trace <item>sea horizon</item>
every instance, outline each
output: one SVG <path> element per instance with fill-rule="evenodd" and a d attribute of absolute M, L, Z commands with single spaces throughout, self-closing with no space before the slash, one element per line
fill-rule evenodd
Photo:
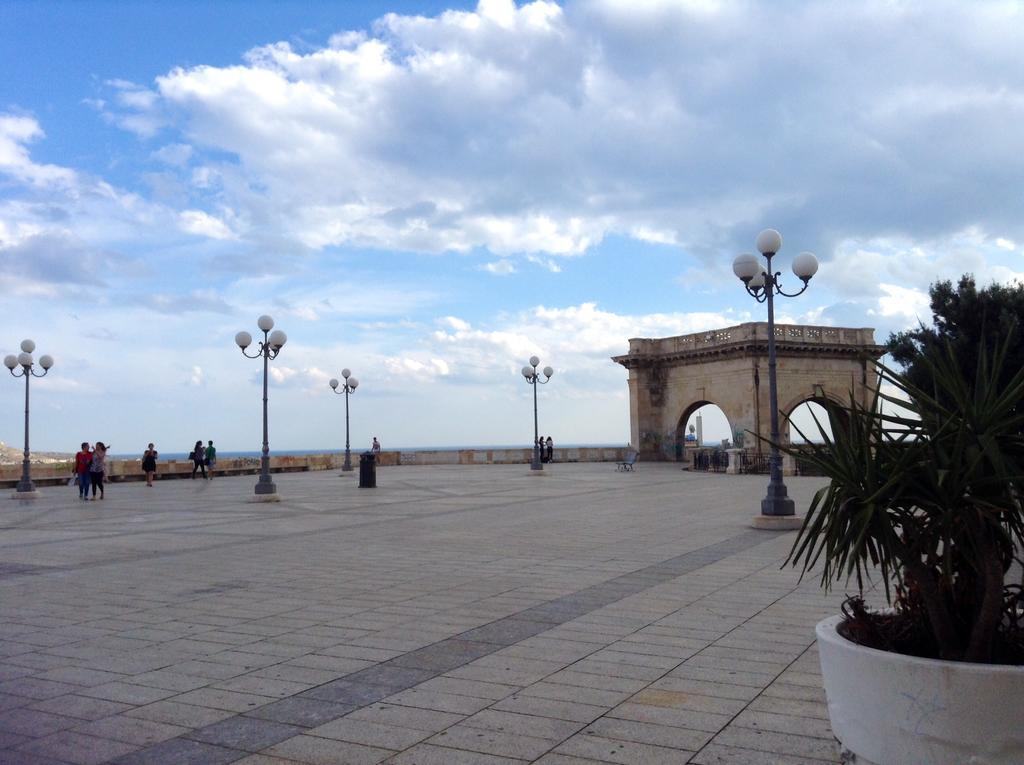
<path fill-rule="evenodd" d="M 423 446 L 383 448 L 384 452 L 414 452 L 439 451 L 529 449 L 532 445 L 505 445 L 436 446 Z M 344 454 L 344 448 L 326 448 L 322 449 L 270 449 L 270 456 L 305 456 L 313 454 L 326 454 L 333 453 Z M 249 458 L 261 456 L 261 450 L 238 451 L 232 450 L 217 449 L 217 459 Z M 579 443 L 555 444 L 556 448 L 576 449 L 581 448 L 617 448 L 628 445 L 624 442 L 615 444 L 605 443 Z M 158 448 L 159 460 L 186 460 L 189 452 L 161 452 Z M 120 460 L 142 459 L 140 453 L 110 453 L 108 458 Z M 354 449 L 350 452 L 357 454 L 368 451 L 368 448 Z"/>

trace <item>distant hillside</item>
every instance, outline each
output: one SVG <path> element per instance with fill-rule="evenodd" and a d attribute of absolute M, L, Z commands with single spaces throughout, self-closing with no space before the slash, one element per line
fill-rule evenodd
<path fill-rule="evenodd" d="M 69 461 L 73 459 L 74 455 L 69 453 L 47 452 L 42 452 L 32 451 L 30 455 L 31 462 L 42 463 L 49 463 Z M 3 442 L 0 442 L 0 464 L 10 464 L 22 462 L 24 453 L 22 447 L 15 448 L 7 445 Z"/>

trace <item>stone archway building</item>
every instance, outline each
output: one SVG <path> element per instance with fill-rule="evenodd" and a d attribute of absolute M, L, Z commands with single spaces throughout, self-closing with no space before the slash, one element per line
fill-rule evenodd
<path fill-rule="evenodd" d="M 717 404 L 728 419 L 735 440 L 742 439 L 744 447 L 758 452 L 767 446 L 749 433 L 769 437 L 770 421 L 767 346 L 769 328 L 766 322 L 751 322 L 727 328 L 659 339 L 630 338 L 628 354 L 612 358 L 629 370 L 631 444 L 638 449 L 642 460 L 681 459 L 685 425 L 691 413 L 703 404 Z M 782 417 L 804 402 L 827 399 L 846 403 L 852 393 L 857 400 L 868 404 L 877 378 L 876 362 L 886 351 L 874 341 L 874 329 L 776 324 L 778 400 Z"/>

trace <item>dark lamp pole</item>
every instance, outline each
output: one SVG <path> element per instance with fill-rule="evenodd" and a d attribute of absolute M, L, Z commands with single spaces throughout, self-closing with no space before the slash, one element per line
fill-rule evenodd
<path fill-rule="evenodd" d="M 259 347 L 256 353 L 250 355 L 245 351 L 252 344 L 252 336 L 247 332 L 239 332 L 235 337 L 235 341 L 245 356 L 253 359 L 263 357 L 263 438 L 260 476 L 255 488 L 255 498 L 264 501 L 275 501 L 279 499 L 275 485 L 270 477 L 269 466 L 268 411 L 268 361 L 276 358 L 287 340 L 286 334 L 280 330 L 271 331 L 274 326 L 274 321 L 268 314 L 258 318 L 258 327 L 264 334 L 264 340 L 259 342 Z"/>
<path fill-rule="evenodd" d="M 538 356 L 532 356 L 529 361 L 529 365 L 522 368 L 521 372 L 527 383 L 531 385 L 533 389 L 534 434 L 533 457 L 531 464 L 531 469 L 536 471 L 543 470 L 543 465 L 541 459 L 539 443 L 538 415 L 537 400 L 537 385 L 549 382 L 554 373 L 552 366 L 545 367 L 542 371 L 545 379 L 541 380 L 537 368 L 540 362 Z"/>
<path fill-rule="evenodd" d="M 345 472 L 351 472 L 353 468 L 351 461 L 349 421 L 349 396 L 354 393 L 359 383 L 358 379 L 351 376 L 351 371 L 347 368 L 342 370 L 343 384 L 339 382 L 336 378 L 332 378 L 329 383 L 335 394 L 340 395 L 344 394 L 345 398 L 345 455 L 342 470 Z M 340 384 L 341 390 L 338 389 Z"/>
<path fill-rule="evenodd" d="M 24 377 L 25 381 L 24 449 L 22 468 L 22 475 L 11 498 L 20 499 L 35 499 L 38 495 L 35 486 L 31 479 L 29 430 L 30 416 L 30 378 L 35 377 L 44 377 L 55 362 L 50 355 L 43 355 L 39 360 L 39 367 L 43 368 L 41 373 L 36 370 L 32 353 L 35 349 L 35 342 L 27 338 L 21 342 L 21 353 L 17 355 L 7 355 L 4 360 L 4 364 L 15 378 Z M 15 370 L 20 367 L 20 372 Z"/>
<path fill-rule="evenodd" d="M 733 271 L 744 283 L 746 291 L 759 302 L 767 303 L 768 325 L 768 357 L 771 439 L 770 459 L 770 479 L 765 497 L 761 503 L 761 518 L 778 519 L 795 516 L 795 506 L 784 485 L 781 455 L 777 446 L 780 438 L 777 386 L 777 361 L 774 313 L 774 296 L 779 295 L 787 297 L 796 297 L 805 291 L 818 268 L 817 258 L 809 252 L 800 253 L 793 261 L 793 272 L 804 284 L 798 292 L 788 293 L 781 288 L 781 272 L 773 271 L 772 260 L 782 246 L 782 236 L 774 229 L 766 229 L 759 234 L 755 245 L 765 260 L 763 267 L 757 256 L 746 254 L 738 256 L 733 263 Z"/>

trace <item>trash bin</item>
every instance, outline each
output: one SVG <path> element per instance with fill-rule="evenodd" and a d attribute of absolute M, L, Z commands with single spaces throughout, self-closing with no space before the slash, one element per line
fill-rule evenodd
<path fill-rule="evenodd" d="M 376 488 L 376 477 L 375 464 L 376 460 L 375 455 L 371 452 L 365 452 L 360 455 L 359 474 L 359 488 Z"/>

